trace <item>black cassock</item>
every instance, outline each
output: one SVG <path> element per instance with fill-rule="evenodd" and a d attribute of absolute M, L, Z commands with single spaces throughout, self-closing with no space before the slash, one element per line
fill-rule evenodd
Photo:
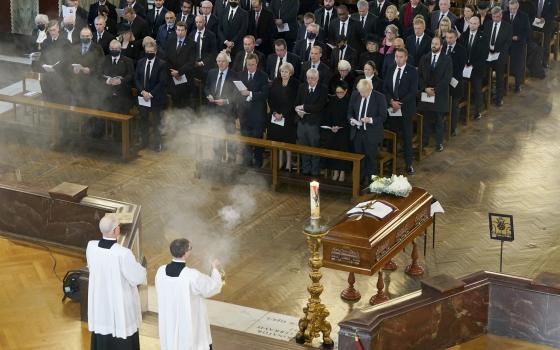
<path fill-rule="evenodd" d="M 91 350 L 140 350 L 139 335 L 138 331 L 133 334 L 125 339 L 113 337 L 111 334 L 105 335 L 97 334 L 92 332 L 91 341 Z"/>

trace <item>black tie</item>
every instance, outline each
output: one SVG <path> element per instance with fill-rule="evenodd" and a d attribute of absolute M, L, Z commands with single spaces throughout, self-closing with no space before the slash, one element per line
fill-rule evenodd
<path fill-rule="evenodd" d="M 160 15 L 159 14 L 160 9 L 156 9 L 154 20 L 154 21 L 158 19 L 156 18 Z"/>
<path fill-rule="evenodd" d="M 144 82 L 143 86 L 145 90 L 146 89 L 148 82 L 150 78 L 151 73 L 150 71 L 151 65 L 151 61 L 149 60 L 148 59 L 145 74 Z"/>
<path fill-rule="evenodd" d="M 314 88 L 310 88 L 309 90 L 309 94 L 312 94 L 314 92 Z"/>
<path fill-rule="evenodd" d="M 362 104 L 359 116 L 360 119 L 364 117 L 365 117 L 366 113 L 366 108 L 367 100 L 366 98 L 362 98 Z"/>
<path fill-rule="evenodd" d="M 497 24 L 495 21 L 492 33 L 490 45 L 493 46 L 495 45 L 497 33 Z"/>
<path fill-rule="evenodd" d="M 442 13 L 438 21 L 438 25 L 440 23 L 444 16 L 444 14 Z"/>
<path fill-rule="evenodd" d="M 230 14 L 228 20 L 230 23 L 232 20 L 234 15 L 234 11 L 233 8 L 230 12 Z"/>
<path fill-rule="evenodd" d="M 432 66 L 431 64 L 432 69 L 435 69 L 436 63 L 436 54 L 433 55 Z"/>
<path fill-rule="evenodd" d="M 395 79 L 394 89 L 393 93 L 396 99 L 398 99 L 398 90 L 400 85 L 401 73 L 401 68 L 398 68 L 397 72 L 396 81 Z"/>
<path fill-rule="evenodd" d="M 310 52 L 312 45 L 311 41 L 310 43 L 309 41 L 308 46 L 305 53 L 306 60 L 307 62 L 310 58 Z"/>
<path fill-rule="evenodd" d="M 514 14 L 511 14 L 511 22 L 513 22 L 514 18 Z"/>
<path fill-rule="evenodd" d="M 416 48 L 417 50 L 420 46 L 420 38 L 417 37 L 416 44 Z"/>
<path fill-rule="evenodd" d="M 97 43 L 99 43 L 100 39 L 101 41 L 102 35 L 98 33 L 97 39 Z"/>
<path fill-rule="evenodd" d="M 342 26 L 341 28 L 340 35 L 342 36 L 344 35 L 345 37 L 345 24 L 346 23 L 342 22 Z"/>
<path fill-rule="evenodd" d="M 343 58 L 344 53 L 344 49 L 340 49 L 339 56 L 339 60 L 340 62 Z"/>
<path fill-rule="evenodd" d="M 364 28 L 364 18 L 365 17 L 361 16 L 361 22 L 360 20 L 362 28 Z"/>
<path fill-rule="evenodd" d="M 198 32 L 197 41 L 196 39 L 197 49 L 197 59 L 200 60 L 201 58 L 201 39 L 202 33 L 200 32 Z"/>
<path fill-rule="evenodd" d="M 280 57 L 279 58 L 278 68 L 275 76 L 278 77 L 280 76 L 280 69 L 283 63 L 283 59 L 284 58 Z"/>
<path fill-rule="evenodd" d="M 449 56 L 452 50 L 452 48 L 453 47 L 449 46 L 448 45 L 446 55 Z"/>
<path fill-rule="evenodd" d="M 221 96 L 221 92 L 220 88 L 222 83 L 223 73 L 224 72 L 220 72 L 218 80 L 216 85 L 214 94 L 218 96 L 219 97 Z"/>
<path fill-rule="evenodd" d="M 248 82 L 249 80 L 249 82 L 253 80 L 253 73 L 250 73 L 249 76 Z"/>
<path fill-rule="evenodd" d="M 176 48 L 178 52 L 181 47 L 183 42 L 181 41 L 183 40 L 179 40 L 177 44 L 177 47 Z"/>
<path fill-rule="evenodd" d="M 327 12 L 326 15 L 326 17 L 324 25 L 325 28 L 328 29 L 330 22 L 330 12 Z"/>
<path fill-rule="evenodd" d="M 474 39 L 474 35 L 472 32 L 470 35 L 468 46 L 469 53 L 471 49 L 473 44 Z"/>
<path fill-rule="evenodd" d="M 117 63 L 117 59 L 115 59 L 117 58 L 113 59 L 113 65 L 116 65 Z"/>

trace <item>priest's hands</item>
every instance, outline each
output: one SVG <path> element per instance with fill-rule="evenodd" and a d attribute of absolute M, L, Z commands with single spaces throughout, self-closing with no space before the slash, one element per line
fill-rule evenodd
<path fill-rule="evenodd" d="M 217 259 L 215 259 L 211 261 L 212 268 L 217 269 L 219 270 L 221 266 L 221 264 L 219 260 Z"/>

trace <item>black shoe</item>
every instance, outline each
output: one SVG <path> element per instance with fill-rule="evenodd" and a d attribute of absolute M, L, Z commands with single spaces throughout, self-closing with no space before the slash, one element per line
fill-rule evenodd
<path fill-rule="evenodd" d="M 442 144 L 438 144 L 436 147 L 436 151 L 438 152 L 442 152 L 444 148 Z"/>
<path fill-rule="evenodd" d="M 474 118 L 474 120 L 480 120 L 482 118 L 482 114 L 480 113 L 478 113 Z"/>
<path fill-rule="evenodd" d="M 456 130 L 452 130 L 451 135 L 452 136 L 457 136 L 457 131 Z"/>
<path fill-rule="evenodd" d="M 414 166 L 407 166 L 406 171 L 408 175 L 413 175 L 415 172 L 414 168 L 412 167 Z"/>
<path fill-rule="evenodd" d="M 503 106 L 503 102 L 500 98 L 500 100 L 495 100 L 494 103 L 497 107 L 499 107 Z"/>

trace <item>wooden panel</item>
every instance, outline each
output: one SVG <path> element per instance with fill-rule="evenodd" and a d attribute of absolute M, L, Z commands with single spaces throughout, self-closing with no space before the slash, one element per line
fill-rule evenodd
<path fill-rule="evenodd" d="M 58 0 L 39 0 L 39 13 L 45 14 L 49 16 L 49 18 L 54 18 L 58 17 L 59 9 L 58 4 Z"/>
<path fill-rule="evenodd" d="M 2 19 L 0 22 L 0 32 L 6 33 L 10 33 L 11 31 L 11 16 L 10 5 L 10 1 L 6 0 L 2 0 L 4 1 L 0 1 L 0 14 L 2 14 Z"/>

